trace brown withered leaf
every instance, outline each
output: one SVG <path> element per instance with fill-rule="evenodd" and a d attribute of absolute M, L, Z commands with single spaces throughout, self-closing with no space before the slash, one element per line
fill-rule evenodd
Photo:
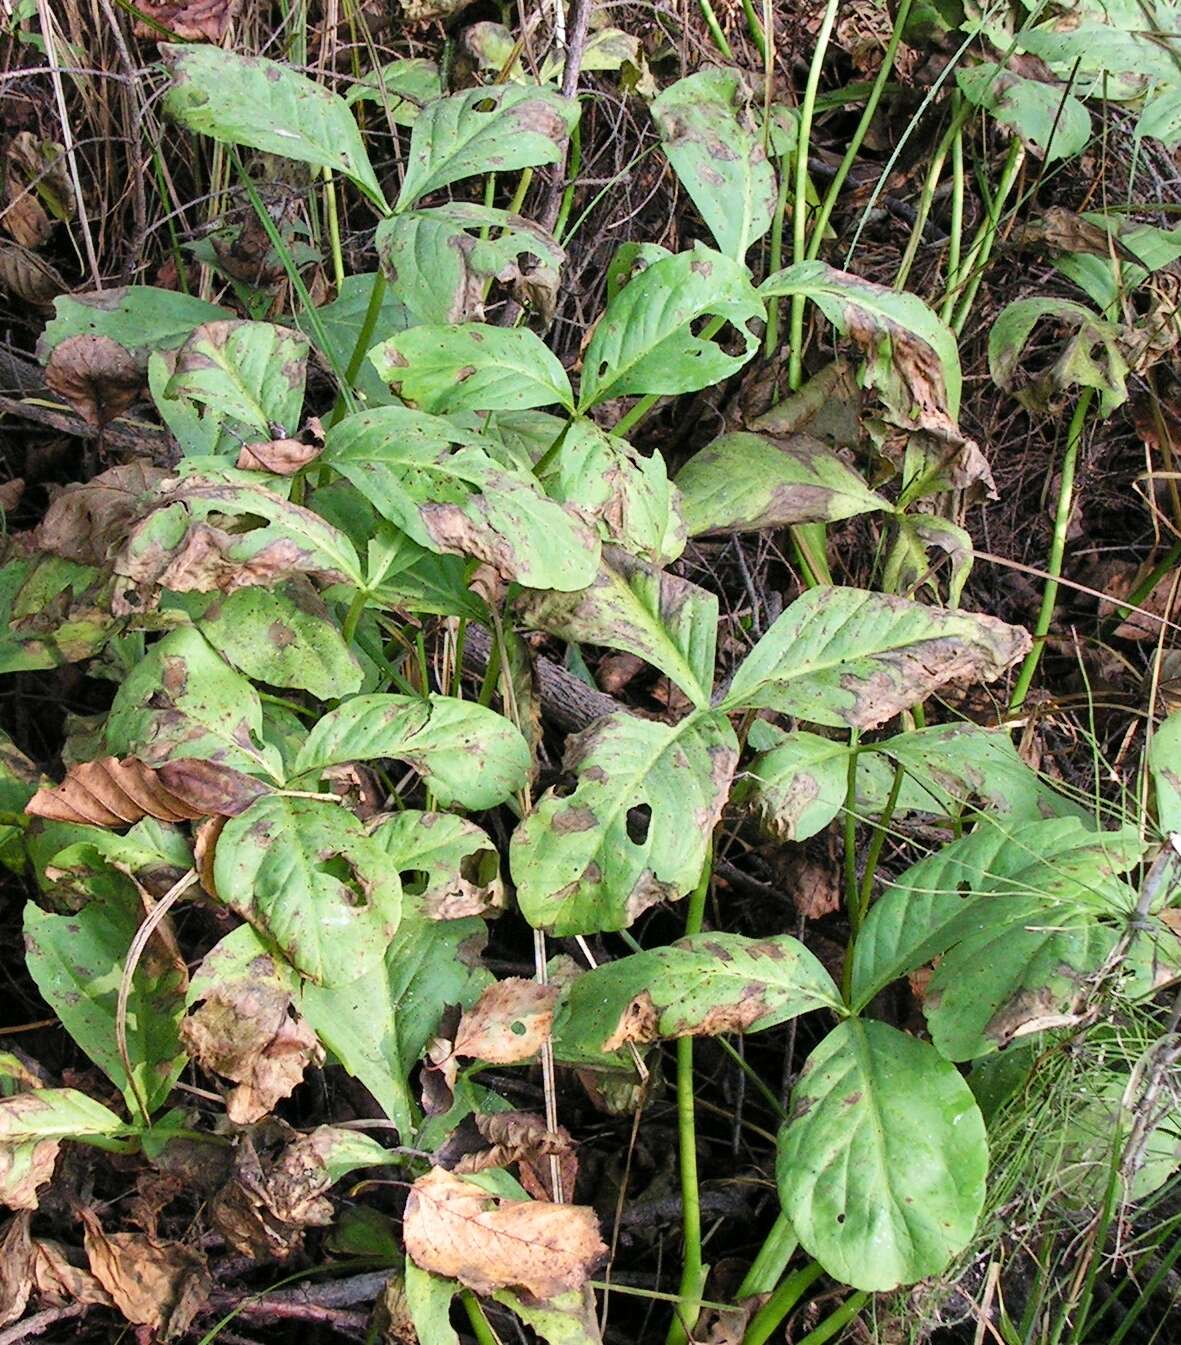
<path fill-rule="evenodd" d="M 61 822 L 87 824 L 102 827 L 124 827 L 148 817 L 169 822 L 191 820 L 202 815 L 165 787 L 154 770 L 133 758 L 122 760 L 109 756 L 71 767 L 61 785 L 40 789 L 27 804 L 26 811 L 31 815 Z"/>
<path fill-rule="evenodd" d="M 201 886 L 210 897 L 218 898 L 214 878 L 214 859 L 217 841 L 228 819 L 221 816 L 211 818 L 197 826 L 194 838 L 194 858 Z"/>
<path fill-rule="evenodd" d="M 236 769 L 198 758 L 186 758 L 164 763 L 155 771 L 163 785 L 198 816 L 206 815 L 228 817 L 238 816 L 270 789 L 265 783 Z"/>
<path fill-rule="evenodd" d="M 237 1084 L 226 1099 L 229 1119 L 237 1125 L 250 1125 L 265 1117 L 279 1100 L 289 1096 L 302 1080 L 306 1066 L 323 1064 L 325 1054 L 313 1031 L 295 1011 L 290 984 L 277 972 L 273 959 L 265 953 L 253 959 L 241 974 L 215 979 L 206 996 L 181 1025 L 181 1036 L 192 1057 L 204 1068 Z M 206 959 L 201 972 L 207 971 L 216 951 Z"/>
<path fill-rule="evenodd" d="M 48 387 L 64 399 L 91 425 L 100 428 L 124 413 L 139 397 L 144 381 L 144 374 L 132 353 L 107 336 L 84 334 L 68 338 L 55 347 L 45 368 L 45 380 Z"/>
<path fill-rule="evenodd" d="M 23 1211 L 10 1218 L 0 1232 L 0 1327 L 20 1318 L 24 1311 L 33 1285 L 32 1272 L 33 1246 L 29 1231 L 31 1212 Z"/>
<path fill-rule="evenodd" d="M 549 1038 L 555 1005 L 559 994 L 558 988 L 522 978 L 507 978 L 487 987 L 473 1007 L 462 1014 L 454 1044 L 454 1055 L 475 1058 L 494 1064 L 511 1064 L 532 1058 Z"/>
<path fill-rule="evenodd" d="M 140 0 L 138 7 L 148 18 L 170 31 L 164 34 L 151 24 L 138 19 L 134 27 L 134 36 L 159 41 L 171 41 L 173 36 L 188 41 L 204 40 L 217 45 L 222 41 L 239 6 L 240 0 L 146 0 Z"/>
<path fill-rule="evenodd" d="M 1131 611 L 1114 632 L 1117 638 L 1131 640 L 1158 640 L 1162 625 L 1152 617 L 1177 620 L 1177 610 L 1181 609 L 1181 587 L 1175 569 L 1162 576 L 1148 595 L 1137 604 L 1143 611 Z M 1150 559 L 1136 569 L 1126 568 L 1118 569 L 1103 576 L 1102 586 L 1106 595 L 1099 603 L 1098 614 L 1102 620 L 1112 616 L 1119 610 L 1119 600 L 1127 597 L 1156 567 Z M 1174 610 L 1170 611 L 1171 602 Z"/>
<path fill-rule="evenodd" d="M 0 242 L 0 289 L 39 309 L 48 309 L 56 297 L 66 292 L 70 288 L 54 267 L 30 249 L 16 243 Z"/>
<path fill-rule="evenodd" d="M 136 518 L 140 499 L 167 477 L 167 473 L 142 460 L 108 469 L 88 482 L 68 485 L 54 497 L 41 523 L 30 536 L 34 548 L 83 564 L 105 565 L 113 552 L 122 545 L 130 525 Z"/>
<path fill-rule="evenodd" d="M 93 1275 L 111 1297 L 119 1311 L 133 1324 L 147 1326 L 168 1338 L 184 1333 L 208 1297 L 213 1284 L 203 1256 L 196 1250 L 175 1242 L 157 1242 L 140 1233 L 105 1233 L 94 1211 L 83 1209 L 84 1245 Z"/>
<path fill-rule="evenodd" d="M 474 1121 L 480 1133 L 489 1143 L 489 1148 L 465 1155 L 450 1169 L 457 1175 L 518 1164 L 522 1184 L 532 1197 L 541 1200 L 553 1200 L 553 1193 L 550 1187 L 550 1156 L 558 1157 L 563 1193 L 567 1196 L 574 1191 L 578 1173 L 578 1160 L 569 1131 L 560 1126 L 554 1131 L 549 1130 L 543 1117 L 532 1113 L 516 1111 L 475 1116 Z"/>
<path fill-rule="evenodd" d="M 319 420 L 313 417 L 309 422 L 305 434 L 306 442 L 299 438 L 280 438 L 265 442 L 244 444 L 240 450 L 236 465 L 241 469 L 265 471 L 278 475 L 291 476 L 316 459 L 323 450 L 324 436 Z"/>
<path fill-rule="evenodd" d="M 238 1252 L 258 1260 L 285 1260 L 301 1247 L 305 1228 L 312 1226 L 326 1226 L 333 1221 L 333 1206 L 322 1194 L 332 1183 L 322 1163 L 298 1140 L 287 1145 L 275 1159 L 260 1156 L 251 1135 L 240 1135 L 235 1153 L 234 1175 L 210 1203 L 210 1214 L 215 1227 Z"/>
<path fill-rule="evenodd" d="M 0 509 L 9 512 L 17 508 L 23 497 L 26 485 L 24 478 L 16 477 L 0 485 Z"/>
<path fill-rule="evenodd" d="M 594 1211 L 588 1207 L 537 1201 L 517 1201 L 493 1197 L 476 1185 L 437 1167 L 414 1182 L 405 1210 L 403 1233 L 407 1253 L 419 1267 L 457 1280 L 477 1293 L 487 1294 L 499 1289 L 515 1288 L 540 1301 L 582 1286 L 606 1252 Z"/>
<path fill-rule="evenodd" d="M 43 1239 L 34 1242 L 32 1267 L 34 1286 L 38 1299 L 48 1307 L 79 1303 L 91 1306 L 114 1307 L 113 1300 L 95 1276 L 76 1261 L 81 1260 L 82 1252 L 54 1240 Z"/>

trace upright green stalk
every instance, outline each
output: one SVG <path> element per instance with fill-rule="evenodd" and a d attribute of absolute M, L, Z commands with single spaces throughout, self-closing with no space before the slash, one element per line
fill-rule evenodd
<path fill-rule="evenodd" d="M 1067 534 L 1072 507 L 1074 482 L 1086 415 L 1093 399 L 1094 389 L 1088 387 L 1083 390 L 1076 403 L 1067 431 L 1067 437 L 1061 472 L 1054 527 L 1047 567 L 1048 575 L 1034 632 L 1033 644 L 1023 663 L 1010 699 L 1009 712 L 1014 714 L 1021 708 L 1028 693 L 1042 653 L 1055 609 Z"/>
<path fill-rule="evenodd" d="M 781 1211 L 735 1294 L 735 1302 L 739 1303 L 752 1296 L 771 1292 L 784 1273 L 799 1244 L 790 1221 Z"/>
<path fill-rule="evenodd" d="M 808 155 L 812 122 L 819 83 L 840 0 L 827 0 L 817 38 L 801 108 L 796 151 L 796 168 L 793 201 L 793 261 L 799 263 L 806 259 Z M 804 295 L 794 294 L 791 303 L 790 348 L 788 381 L 791 390 L 798 390 L 802 381 L 802 358 Z"/>
<path fill-rule="evenodd" d="M 724 33 L 721 28 L 716 15 L 709 0 L 699 0 L 699 5 L 704 19 L 716 46 L 724 58 L 728 61 L 733 61 L 734 57 L 732 49 Z"/>
<path fill-rule="evenodd" d="M 340 231 L 337 201 L 332 170 L 326 167 L 323 171 L 325 194 L 325 204 L 331 253 L 333 265 L 334 282 L 339 296 L 345 280 L 345 272 Z"/>
<path fill-rule="evenodd" d="M 771 229 L 768 274 L 774 274 L 782 268 L 783 248 L 783 231 L 789 185 L 790 153 L 780 157 L 778 168 L 779 178 L 778 191 Z M 764 344 L 764 358 L 771 359 L 779 345 L 779 327 L 781 300 L 773 297 L 767 304 L 768 315 Z"/>
<path fill-rule="evenodd" d="M 954 285 L 949 285 L 949 293 L 957 293 L 959 300 L 954 317 L 949 324 L 957 337 L 961 335 L 979 288 L 996 239 L 1005 203 L 1016 181 L 1024 160 L 1024 149 L 1019 139 L 1015 136 L 1010 145 L 1001 177 L 988 209 Z"/>
<path fill-rule="evenodd" d="M 743 1336 L 742 1345 L 763 1345 L 769 1339 L 813 1282 L 823 1273 L 823 1268 L 814 1261 L 784 1278 L 769 1299 L 755 1315 Z"/>
<path fill-rule="evenodd" d="M 970 105 L 962 103 L 957 109 L 951 123 L 941 139 L 928 168 L 916 213 L 916 218 L 893 288 L 899 291 L 904 289 L 920 245 L 922 233 L 930 213 L 936 188 L 948 154 L 969 113 Z"/>
<path fill-rule="evenodd" d="M 700 1302 L 708 1269 L 703 1263 L 701 1239 L 701 1222 L 696 1145 L 693 1053 L 693 1040 L 690 1036 L 677 1039 L 677 1103 L 680 1180 L 683 1211 L 683 1258 L 678 1307 L 667 1336 L 667 1345 L 686 1345 L 700 1312 Z M 688 898 L 685 927 L 686 936 L 700 933 L 704 922 L 705 905 L 712 875 L 712 843 L 707 849 L 699 884 Z"/>

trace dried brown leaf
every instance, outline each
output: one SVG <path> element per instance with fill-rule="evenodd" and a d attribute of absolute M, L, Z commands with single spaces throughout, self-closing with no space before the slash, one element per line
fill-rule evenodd
<path fill-rule="evenodd" d="M 145 377 L 132 353 L 108 337 L 90 333 L 67 338 L 55 347 L 45 368 L 45 381 L 50 388 L 65 400 L 91 425 L 100 428 L 124 413 L 139 397 Z"/>
<path fill-rule="evenodd" d="M 463 1013 L 455 1038 L 454 1054 L 496 1064 L 511 1064 L 532 1058 L 549 1038 L 559 989 L 522 978 L 508 978 L 487 987 L 473 1007 Z"/>
<path fill-rule="evenodd" d="M 259 1156 L 253 1138 L 244 1134 L 238 1139 L 233 1176 L 210 1203 L 210 1215 L 215 1226 L 237 1251 L 258 1260 L 285 1260 L 301 1246 L 306 1226 L 325 1226 L 333 1220 L 333 1204 L 322 1195 L 331 1183 L 323 1164 L 297 1140 L 272 1161 Z"/>
<path fill-rule="evenodd" d="M 32 1271 L 33 1247 L 29 1232 L 31 1213 L 26 1211 L 17 1214 L 8 1220 L 0 1234 L 0 1327 L 16 1320 L 23 1314 L 33 1285 Z"/>
<path fill-rule="evenodd" d="M 76 1303 L 92 1306 L 114 1307 L 113 1300 L 95 1276 L 88 1270 L 74 1262 L 73 1257 L 81 1257 L 82 1253 L 53 1240 L 42 1239 L 33 1243 L 33 1272 L 34 1286 L 39 1299 L 48 1306 L 63 1306 Z"/>
<path fill-rule="evenodd" d="M 414 1183 L 405 1211 L 403 1230 L 407 1252 L 419 1267 L 457 1280 L 477 1293 L 486 1294 L 498 1289 L 515 1288 L 541 1301 L 582 1286 L 606 1252 L 594 1211 L 588 1207 L 537 1201 L 516 1201 L 493 1197 L 479 1187 L 437 1167 Z"/>
<path fill-rule="evenodd" d="M 55 821 L 116 828 L 130 825 L 147 817 L 169 822 L 195 819 L 203 814 L 166 789 L 154 770 L 133 758 L 106 757 L 71 767 L 61 785 L 40 789 L 27 804 L 28 814 Z"/>
<path fill-rule="evenodd" d="M 239 6 L 240 0 L 178 0 L 140 0 L 138 7 L 143 14 L 168 30 L 176 37 L 189 41 L 203 40 L 216 44 L 222 41 Z M 160 41 L 171 41 L 171 37 L 143 20 L 135 22 L 134 33 L 136 37 Z"/>
<path fill-rule="evenodd" d="M 574 1192 L 578 1174 L 578 1160 L 571 1137 L 564 1126 L 550 1132 L 543 1117 L 531 1113 L 517 1111 L 475 1116 L 475 1125 L 490 1144 L 489 1148 L 463 1157 L 451 1170 L 457 1174 L 475 1172 L 518 1164 L 521 1182 L 530 1195 L 539 1200 L 552 1200 L 550 1156 L 558 1157 L 563 1194 Z"/>
<path fill-rule="evenodd" d="M 214 857 L 218 838 L 228 819 L 224 816 L 212 817 L 197 827 L 194 838 L 194 860 L 201 886 L 208 895 L 217 900 L 217 894 L 214 878 Z"/>
<path fill-rule="evenodd" d="M 24 478 L 16 477 L 0 485 L 0 509 L 9 512 L 17 508 L 23 497 L 26 485 Z"/>
<path fill-rule="evenodd" d="M 0 1203 L 17 1210 L 37 1210 L 39 1203 L 38 1188 L 51 1181 L 61 1141 L 50 1138 L 0 1145 Z"/>
<path fill-rule="evenodd" d="M 155 772 L 165 787 L 197 816 L 213 815 L 231 817 L 239 815 L 264 794 L 270 792 L 266 783 L 235 769 L 197 758 L 186 758 L 181 760 L 165 763 Z"/>
<path fill-rule="evenodd" d="M 309 425 L 308 443 L 298 438 L 280 438 L 269 441 L 244 444 L 240 450 L 236 465 L 241 469 L 265 471 L 279 475 L 288 476 L 293 475 L 318 457 L 323 450 L 323 434 L 319 430 L 319 422 L 313 420 Z"/>
<path fill-rule="evenodd" d="M 68 485 L 52 501 L 41 524 L 30 536 L 35 548 L 79 563 L 103 566 L 123 543 L 130 525 L 136 517 L 141 497 L 155 489 L 169 474 L 144 461 L 139 460 L 106 470 L 88 482 Z"/>
<path fill-rule="evenodd" d="M 0 243 L 0 289 L 37 308 L 49 308 L 56 297 L 66 292 L 70 288 L 53 266 L 31 250 L 16 243 Z"/>
<path fill-rule="evenodd" d="M 92 1272 L 125 1317 L 134 1324 L 147 1326 L 169 1338 L 184 1333 L 206 1300 L 213 1285 L 202 1254 L 177 1242 L 158 1242 L 138 1233 L 105 1233 L 95 1213 L 83 1209 L 84 1245 Z"/>

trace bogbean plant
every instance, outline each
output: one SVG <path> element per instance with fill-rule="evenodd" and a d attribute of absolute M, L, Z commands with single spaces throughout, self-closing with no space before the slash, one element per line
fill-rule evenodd
<path fill-rule="evenodd" d="M 4 565 L 6 671 L 80 661 L 117 684 L 109 713 L 73 726 L 65 762 L 136 759 L 209 818 L 194 829 L 150 815 L 126 831 L 20 815 L 33 786 L 11 768 L 5 857 L 30 856 L 43 893 L 26 908 L 29 972 L 69 1033 L 125 1096 L 128 1120 L 73 1089 L 15 1090 L 1 1134 L 18 1172 L 48 1135 L 127 1149 L 197 1132 L 172 1090 L 191 1057 L 216 1074 L 190 1024 L 203 1005 L 264 986 L 310 1030 L 307 1059 L 330 1057 L 367 1087 L 410 1149 L 434 1149 L 465 1115 L 507 1105 L 461 1069 L 447 1114 L 424 1117 L 411 1082 L 450 1005 L 472 1006 L 493 979 L 478 959 L 488 918 L 504 905 L 503 863 L 523 919 L 553 939 L 627 930 L 651 906 L 687 900 L 686 937 L 559 976 L 547 1048 L 559 1065 L 628 1082 L 657 1043 L 677 1037 L 684 1196 L 692 1210 L 692 1036 L 766 1030 L 808 1013 L 818 1024 L 778 1140 L 781 1217 L 746 1289 L 773 1290 L 797 1244 L 836 1281 L 869 1293 L 939 1274 L 973 1239 L 985 1196 L 989 1143 L 973 1087 L 976 1071 L 1012 1041 L 1081 1023 L 1106 993 L 1144 999 L 1178 970 L 1176 939 L 1160 916 L 1179 890 L 1153 827 L 1103 824 L 1024 765 L 1005 730 L 959 720 L 923 728 L 919 709 L 940 687 L 998 678 L 1030 648 L 1023 630 L 957 607 L 972 555 L 967 534 L 927 506 L 935 493 L 988 480 L 979 449 L 958 430 L 959 359 L 953 334 L 921 301 L 807 259 L 757 280 L 747 254 L 771 226 L 778 186 L 737 75 L 707 71 L 672 86 L 652 106 L 668 156 L 717 246 L 621 248 L 575 380 L 526 321 L 503 327 L 478 320 L 494 281 L 543 316 L 561 279 L 563 247 L 535 222 L 467 199 L 472 179 L 559 163 L 580 109 L 545 85 L 511 82 L 444 95 L 413 61 L 386 68 L 380 87 L 411 132 L 394 204 L 369 159 L 349 102 L 285 67 L 202 46 L 164 48 L 171 120 L 223 143 L 296 159 L 354 187 L 375 215 L 380 272 L 348 278 L 332 302 L 269 322 L 150 286 L 61 298 L 42 339 L 43 359 L 67 367 L 82 339 L 117 349 L 140 369 L 179 452 L 174 471 L 134 462 L 62 492 L 27 551 Z M 708 389 L 750 364 L 778 302 L 802 297 L 859 349 L 872 432 L 901 477 L 891 500 L 824 442 L 800 433 L 727 432 L 691 457 L 675 478 L 623 436 L 655 399 Z M 728 807 L 790 845 L 846 818 L 848 947 L 835 975 L 798 939 L 703 929 L 714 833 Z M 719 686 L 717 597 L 670 570 L 691 537 L 790 526 L 823 576 L 823 524 L 875 513 L 888 540 L 883 593 L 816 583 L 785 609 Z M 539 759 L 524 630 L 639 655 L 683 694 L 685 711 L 672 723 L 617 710 L 567 740 L 561 779 L 534 798 Z M 188 979 L 177 959 L 145 954 L 143 891 L 160 891 L 149 926 L 177 901 L 202 900 L 240 918 Z M 875 890 L 875 865 L 887 827 L 906 813 L 951 819 L 954 838 Z M 1181 831 L 1180 719 L 1159 729 L 1150 766 L 1159 832 Z M 492 631 L 505 713 L 463 694 L 459 674 L 471 625 Z M 926 1038 L 875 1016 L 881 991 L 934 961 L 922 998 Z M 303 425 L 311 351 L 338 379 L 320 450 Z M 453 670 L 435 690 L 419 632 L 431 616 L 453 621 Z M 341 1131 L 329 1171 L 408 1159 Z M 705 1279 L 690 1228 L 680 1315 L 690 1325 Z M 472 818 L 500 807 L 515 817 L 507 855 Z M 869 865 L 856 866 L 860 820 L 874 820 Z M 379 779 L 388 813 L 367 808 L 366 778 Z M 417 778 L 421 808 L 405 806 L 405 771 Z M 935 577 L 950 557 L 941 607 Z"/>

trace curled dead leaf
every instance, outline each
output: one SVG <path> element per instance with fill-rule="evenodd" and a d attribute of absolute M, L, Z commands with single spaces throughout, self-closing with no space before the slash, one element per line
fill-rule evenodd
<path fill-rule="evenodd" d="M 508 978 L 487 987 L 473 1007 L 463 1013 L 454 1041 L 454 1055 L 475 1058 L 494 1064 L 511 1064 L 532 1058 L 549 1038 L 559 989 L 522 978 Z"/>
<path fill-rule="evenodd" d="M 169 42 L 175 38 L 189 41 L 203 40 L 217 45 L 222 41 L 239 6 L 240 0 L 142 0 L 138 9 L 155 24 L 137 20 L 134 29 L 135 37 Z M 170 31 L 161 33 L 160 27 Z"/>
<path fill-rule="evenodd" d="M 202 1254 L 177 1242 L 158 1242 L 139 1233 L 106 1233 L 92 1210 L 83 1210 L 84 1244 L 92 1272 L 129 1322 L 149 1327 L 168 1338 L 184 1333 L 210 1294 L 212 1283 Z"/>
<path fill-rule="evenodd" d="M 32 1271 L 34 1288 L 39 1301 L 49 1307 L 82 1304 L 91 1306 L 114 1307 L 114 1302 L 97 1278 L 81 1264 L 82 1252 L 55 1240 L 38 1240 L 33 1243 Z"/>
<path fill-rule="evenodd" d="M 106 470 L 88 482 L 68 485 L 55 496 L 38 528 L 30 536 L 35 549 L 84 564 L 106 565 L 112 553 L 121 546 L 137 513 L 141 498 L 166 478 L 167 473 L 141 460 Z"/>
<path fill-rule="evenodd" d="M 299 438 L 285 437 L 263 442 L 244 444 L 240 450 L 236 465 L 240 469 L 264 471 L 283 476 L 292 476 L 315 459 L 323 452 L 324 436 L 318 420 L 313 418 L 309 423 L 305 441 Z"/>
<path fill-rule="evenodd" d="M 15 243 L 0 243 L 0 289 L 37 308 L 49 308 L 56 297 L 66 292 L 69 287 L 54 267 L 30 249 Z"/>
<path fill-rule="evenodd" d="M 464 1155 L 450 1170 L 457 1175 L 518 1164 L 522 1186 L 537 1200 L 553 1200 L 553 1193 L 550 1187 L 550 1156 L 558 1157 L 563 1192 L 568 1195 L 574 1191 L 578 1173 L 578 1160 L 570 1134 L 563 1126 L 551 1132 L 542 1117 L 532 1113 L 515 1111 L 476 1116 L 474 1120 L 479 1133 L 490 1143 L 488 1148 Z"/>
<path fill-rule="evenodd" d="M 10 1218 L 0 1232 L 0 1327 L 20 1318 L 24 1311 L 32 1288 L 33 1246 L 29 1231 L 31 1212 L 25 1211 Z"/>
<path fill-rule="evenodd" d="M 541 1301 L 583 1285 L 607 1250 L 600 1237 L 597 1218 L 590 1207 L 499 1198 L 439 1167 L 414 1182 L 406 1208 L 403 1229 L 407 1254 L 422 1268 L 454 1279 L 480 1294 L 513 1287 Z"/>
<path fill-rule="evenodd" d="M 40 789 L 25 807 L 28 814 L 55 821 L 109 827 L 124 827 L 148 817 L 170 822 L 194 819 L 202 814 L 187 805 L 164 786 L 153 769 L 133 758 L 106 757 L 71 767 L 61 785 Z"/>
<path fill-rule="evenodd" d="M 143 373 L 132 353 L 108 337 L 92 333 L 67 338 L 54 348 L 45 369 L 45 379 L 48 386 L 71 405 L 90 425 L 100 428 L 124 413 L 139 397 L 144 382 Z"/>
<path fill-rule="evenodd" d="M 227 820 L 223 815 L 207 819 L 197 827 L 194 838 L 194 858 L 201 887 L 210 896 L 217 900 L 217 892 L 214 880 L 214 857 L 218 838 Z"/>

